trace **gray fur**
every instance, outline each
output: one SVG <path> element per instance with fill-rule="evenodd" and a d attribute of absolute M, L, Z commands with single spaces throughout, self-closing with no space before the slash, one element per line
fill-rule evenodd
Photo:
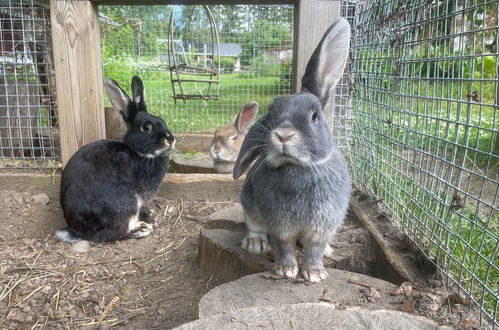
<path fill-rule="evenodd" d="M 241 202 L 244 209 L 249 233 L 243 241 L 243 247 L 254 253 L 262 253 L 268 245 L 264 233 L 268 234 L 279 255 L 275 268 L 277 274 L 287 277 L 295 277 L 298 270 L 294 252 L 297 241 L 303 245 L 305 256 L 302 272 L 307 281 L 318 282 L 327 276 L 322 264 L 322 258 L 327 245 L 332 236 L 344 220 L 348 207 L 350 192 L 350 180 L 346 164 L 342 154 L 332 140 L 324 118 L 322 106 L 328 96 L 321 92 L 314 95 L 309 90 L 321 91 L 332 87 L 340 78 L 327 76 L 343 74 L 334 64 L 320 62 L 341 61 L 345 59 L 337 57 L 339 53 L 346 58 L 349 45 L 344 43 L 345 33 L 349 34 L 349 25 L 343 18 L 333 24 L 324 37 L 307 66 L 307 74 L 303 80 L 303 91 L 295 95 L 278 97 L 270 103 L 268 113 L 259 119 L 250 130 L 244 142 L 233 173 L 236 179 L 252 164 L 242 188 Z M 324 52 L 338 44 L 340 49 L 336 50 L 333 58 Z M 332 72 L 319 72 L 318 68 L 331 68 Z"/>

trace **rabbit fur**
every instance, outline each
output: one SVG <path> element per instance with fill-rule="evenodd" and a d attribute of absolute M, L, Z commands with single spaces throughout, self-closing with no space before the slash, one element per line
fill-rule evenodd
<path fill-rule="evenodd" d="M 258 106 L 256 102 L 250 102 L 243 107 L 233 121 L 233 122 L 215 131 L 210 150 L 210 155 L 212 158 L 215 171 L 223 174 L 232 173 L 238 155 L 243 141 L 248 131 L 249 126 L 254 120 L 258 111 Z"/>
<path fill-rule="evenodd" d="M 248 233 L 242 242 L 243 248 L 254 253 L 261 253 L 269 250 L 269 238 L 279 255 L 274 267 L 276 274 L 289 278 L 295 278 L 299 271 L 295 254 L 295 248 L 298 242 L 303 247 L 304 255 L 302 274 L 307 281 L 319 282 L 329 276 L 321 263 L 324 253 L 331 253 L 329 241 L 346 216 L 351 189 L 349 175 L 343 155 L 332 140 L 323 109 L 327 103 L 330 91 L 340 79 L 345 66 L 349 48 L 350 27 L 346 19 L 338 19 L 326 32 L 307 65 L 302 81 L 302 90 L 294 95 L 277 97 L 269 104 L 268 112 L 253 125 L 243 143 L 233 173 L 234 179 L 238 178 L 249 168 L 241 193 L 241 203 L 244 210 Z"/>
<path fill-rule="evenodd" d="M 61 182 L 60 201 L 68 227 L 56 231 L 56 237 L 62 241 L 71 242 L 86 240 L 97 242 L 107 242 L 130 238 L 139 238 L 147 236 L 153 231 L 153 220 L 150 215 L 147 205 L 154 197 L 167 170 L 169 157 L 168 152 L 174 145 L 175 139 L 162 118 L 148 114 L 144 96 L 144 85 L 138 76 L 132 78 L 133 99 L 129 98 L 116 82 L 109 78 L 105 80 L 105 87 L 115 110 L 119 112 L 127 126 L 127 132 L 123 140 L 102 140 L 85 145 L 72 156 L 63 170 Z"/>

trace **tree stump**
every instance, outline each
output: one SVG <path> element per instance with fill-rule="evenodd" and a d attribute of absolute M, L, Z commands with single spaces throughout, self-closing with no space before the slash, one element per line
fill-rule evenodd
<path fill-rule="evenodd" d="M 170 156 L 170 164 L 176 173 L 216 173 L 213 167 L 213 159 L 207 154 L 200 153 L 196 154 L 186 154 L 172 153 Z"/>
<path fill-rule="evenodd" d="M 246 329 L 250 328 L 267 329 L 303 329 L 320 330 L 325 329 L 338 330 L 399 329 L 442 330 L 451 328 L 439 326 L 434 322 L 425 318 L 393 310 L 368 310 L 357 308 L 338 309 L 335 305 L 324 303 L 300 303 L 295 305 L 277 306 L 262 306 L 245 308 L 197 320 L 175 328 L 179 330 L 193 330 Z"/>
<path fill-rule="evenodd" d="M 206 228 L 201 231 L 199 239 L 198 260 L 201 270 L 207 274 L 216 276 L 221 281 L 231 281 L 246 275 L 264 271 L 272 270 L 272 265 L 277 256 L 273 250 L 260 256 L 249 253 L 241 248 L 241 241 L 244 237 L 246 230 L 242 208 L 237 206 L 214 213 L 207 219 Z M 365 273 L 369 273 L 373 261 L 371 237 L 367 230 L 348 219 L 329 244 L 335 249 L 332 256 L 324 258 L 324 266 L 328 267 Z M 297 249 L 297 258 L 300 265 L 303 257 L 301 250 Z"/>
<path fill-rule="evenodd" d="M 201 298 L 199 305 L 199 318 L 204 318 L 221 313 L 226 313 L 243 308 L 262 306 L 279 306 L 307 302 L 313 303 L 326 302 L 340 306 L 349 307 L 359 306 L 368 309 L 399 309 L 400 305 L 405 299 L 405 297 L 389 295 L 397 286 L 391 283 L 365 275 L 336 269 L 327 269 L 330 276 L 325 280 L 316 284 L 311 284 L 304 281 L 281 279 L 268 273 L 252 274 L 235 281 L 229 282 L 214 288 Z"/>

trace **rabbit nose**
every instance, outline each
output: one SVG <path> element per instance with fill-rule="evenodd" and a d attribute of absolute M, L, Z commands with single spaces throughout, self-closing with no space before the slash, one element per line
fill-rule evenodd
<path fill-rule="evenodd" d="M 170 133 L 166 133 L 165 140 L 165 142 L 169 144 L 169 145 L 173 147 L 175 143 L 175 139 L 173 135 Z"/>
<path fill-rule="evenodd" d="M 283 132 L 281 133 L 275 132 L 275 134 L 281 143 L 283 143 L 283 144 L 289 141 L 295 134 L 293 133 L 287 133 Z"/>

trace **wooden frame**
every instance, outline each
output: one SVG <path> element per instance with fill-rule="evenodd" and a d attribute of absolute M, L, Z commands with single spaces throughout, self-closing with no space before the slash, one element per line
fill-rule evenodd
<path fill-rule="evenodd" d="M 258 0 L 254 1 L 242 0 L 111 0 L 71 1 L 51 0 L 52 37 L 60 132 L 62 162 L 64 166 L 75 151 L 83 145 L 106 137 L 103 97 L 103 84 L 99 26 L 97 11 L 98 5 L 170 5 L 174 4 L 193 5 L 207 4 L 211 5 L 260 4 L 293 4 L 295 8 L 293 91 L 298 91 L 301 86 L 301 77 L 304 73 L 306 64 L 318 42 L 329 25 L 340 15 L 340 0 Z"/>

